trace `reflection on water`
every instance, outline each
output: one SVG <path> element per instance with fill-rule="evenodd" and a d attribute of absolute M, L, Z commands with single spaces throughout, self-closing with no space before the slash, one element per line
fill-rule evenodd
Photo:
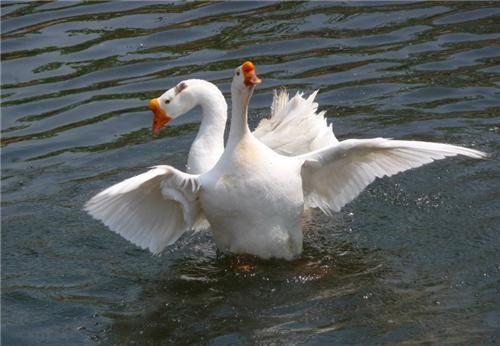
<path fill-rule="evenodd" d="M 455 143 L 495 153 L 499 148 L 500 7 L 494 2 L 310 2 L 89 2 L 1 2 L 2 221 L 2 336 L 5 344 L 87 344 L 167 344 L 373 344 L 432 343 L 485 344 L 499 342 L 500 224 L 499 166 L 496 159 L 482 162 L 452 159 L 376 183 L 332 219 L 315 212 L 305 237 L 304 256 L 292 262 L 262 261 L 248 274 L 231 269 L 230 259 L 218 257 L 210 234 L 190 234 L 156 258 L 124 241 L 81 211 L 83 204 L 94 192 L 161 162 L 183 168 L 189 147 L 198 128 L 199 111 L 175 122 L 156 138 L 150 136 L 147 100 L 186 78 L 203 78 L 217 83 L 228 97 L 232 68 L 251 57 L 265 79 L 252 100 L 250 120 L 253 125 L 268 112 L 272 89 L 285 86 L 293 91 L 321 89 L 317 99 L 330 118 L 338 138 L 381 136 Z"/>

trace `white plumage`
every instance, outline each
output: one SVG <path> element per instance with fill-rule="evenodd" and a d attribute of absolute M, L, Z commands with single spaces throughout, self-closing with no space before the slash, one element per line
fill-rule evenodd
<path fill-rule="evenodd" d="M 271 110 L 271 117 L 267 119 L 262 119 L 253 133 L 256 138 L 278 153 L 287 156 L 293 156 L 313 151 L 338 142 L 333 132 L 332 125 L 328 125 L 325 116 L 325 112 L 317 112 L 318 105 L 314 100 L 318 91 L 313 92 L 307 99 L 303 97 L 303 93 L 298 92 L 291 100 L 286 90 L 282 89 L 278 94 L 275 90 Z"/>
<path fill-rule="evenodd" d="M 109 228 L 141 248 L 148 249 L 155 254 L 159 253 L 167 246 L 175 242 L 186 230 L 202 224 L 204 219 L 198 204 L 194 203 L 199 186 L 196 176 L 191 176 L 168 166 L 157 166 L 144 173 L 125 180 L 108 188 L 95 196 L 85 205 L 85 209 L 95 218 L 100 220 Z"/>
<path fill-rule="evenodd" d="M 377 178 L 393 175 L 447 157 L 461 155 L 473 158 L 485 158 L 485 154 L 479 151 L 462 147 L 445 144 L 417 141 L 392 140 L 383 138 L 376 138 L 372 139 L 351 139 L 340 142 L 336 145 L 305 155 L 305 161 L 302 171 L 306 206 L 317 207 L 327 214 L 340 211 L 343 206 L 353 200 L 366 187 Z"/>
<path fill-rule="evenodd" d="M 232 120 L 227 147 L 212 168 L 200 175 L 187 174 L 168 166 L 157 166 L 147 172 L 110 187 L 94 197 L 86 205 L 86 210 L 113 230 L 140 247 L 147 248 L 154 253 L 160 252 L 186 231 L 193 228 L 202 229 L 210 225 L 219 249 L 238 254 L 250 254 L 265 258 L 273 257 L 291 259 L 302 253 L 302 238 L 301 217 L 305 207 L 317 207 L 329 214 L 339 210 L 354 198 L 377 177 L 389 176 L 449 156 L 461 155 L 473 158 L 485 158 L 486 154 L 476 150 L 446 144 L 412 141 L 403 141 L 380 138 L 368 139 L 353 139 L 332 143 L 320 149 L 297 156 L 284 156 L 273 151 L 249 131 L 247 121 L 248 104 L 254 87 L 259 81 L 251 63 L 247 62 L 236 69 L 232 84 Z M 273 107 L 282 110 L 281 105 L 290 103 L 278 98 Z M 264 125 L 273 128 L 272 122 Z"/>
<path fill-rule="evenodd" d="M 227 104 L 222 93 L 214 84 L 204 80 L 190 79 L 181 82 L 158 97 L 157 101 L 164 114 L 173 119 L 181 116 L 199 105 L 202 111 L 202 118 L 199 130 L 190 149 L 187 162 L 187 173 L 200 174 L 206 172 L 214 166 L 224 151 L 224 134 L 227 118 Z M 318 104 L 314 100 L 317 92 L 312 93 L 306 100 L 300 92 L 290 99 L 287 91 L 283 88 L 279 93 L 275 91 L 271 107 L 271 113 L 269 118 L 262 119 L 253 133 L 256 138 L 278 153 L 288 156 L 303 154 L 337 142 L 332 130 L 332 126 L 328 124 L 323 112 L 317 113 Z"/>

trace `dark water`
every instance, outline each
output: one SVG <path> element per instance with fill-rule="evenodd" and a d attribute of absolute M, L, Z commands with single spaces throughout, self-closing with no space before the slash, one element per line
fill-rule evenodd
<path fill-rule="evenodd" d="M 500 149 L 500 4 L 495 2 L 284 3 L 260 2 L 205 3 L 201 2 L 18 2 L 1 2 L 2 221 L 2 340 L 5 345 L 152 344 L 306 344 L 310 345 L 379 344 L 500 344 L 500 167 L 497 157 L 488 161 L 449 159 L 388 179 L 378 180 L 332 220 L 316 212 L 306 235 L 304 256 L 293 262 L 261 262 L 250 274 L 233 271 L 226 258 L 217 258 L 210 233 L 185 236 L 158 258 L 129 244 L 81 211 L 85 201 L 101 189 L 159 163 L 184 168 L 189 147 L 197 130 L 198 110 L 164 130 L 158 139 L 150 136 L 151 113 L 145 107 L 148 101 L 185 78 L 205 78 L 218 84 L 228 97 L 232 69 L 250 57 L 265 80 L 250 104 L 252 125 L 268 113 L 272 89 L 284 85 L 293 91 L 321 89 L 318 99 L 340 139 L 381 136 L 455 143 L 495 153 Z"/>

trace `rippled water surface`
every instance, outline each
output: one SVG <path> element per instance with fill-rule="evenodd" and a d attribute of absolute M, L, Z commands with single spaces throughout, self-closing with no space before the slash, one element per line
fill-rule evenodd
<path fill-rule="evenodd" d="M 496 2 L 311 2 L 230 2 L 16 2 L 1 1 L 2 226 L 2 340 L 5 345 L 152 344 L 308 344 L 312 345 L 377 344 L 492 344 L 500 342 L 500 166 L 498 162 L 500 115 L 500 5 Z M 83 203 L 99 190 L 159 163 L 184 168 L 190 144 L 198 128 L 199 109 L 174 122 L 154 139 L 150 134 L 151 113 L 145 108 L 148 101 L 185 78 L 202 78 L 217 83 L 228 97 L 232 69 L 246 59 L 253 59 L 264 79 L 251 102 L 250 119 L 253 126 L 268 113 L 273 89 L 284 85 L 292 91 L 321 89 L 317 99 L 340 139 L 381 136 L 454 143 L 494 153 L 493 160 L 450 159 L 393 177 L 379 180 L 331 219 L 315 211 L 306 233 L 304 256 L 292 262 L 260 261 L 251 273 L 233 270 L 227 258 L 217 256 L 211 233 L 189 234 L 157 258 L 137 248 L 82 212 Z"/>

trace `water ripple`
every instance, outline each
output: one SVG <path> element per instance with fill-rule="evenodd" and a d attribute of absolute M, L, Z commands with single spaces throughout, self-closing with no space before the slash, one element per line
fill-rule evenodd
<path fill-rule="evenodd" d="M 160 257 L 152 257 L 123 240 L 81 211 L 82 205 L 94 192 L 161 162 L 184 168 L 187 151 L 198 129 L 199 112 L 195 109 L 187 119 L 177 119 L 156 138 L 150 136 L 151 115 L 145 104 L 184 78 L 203 78 L 217 83 L 228 97 L 232 69 L 246 59 L 253 59 L 265 81 L 252 98 L 250 125 L 269 113 L 272 89 L 284 86 L 294 92 L 320 90 L 317 99 L 340 138 L 381 136 L 457 143 L 494 153 L 499 151 L 500 71 L 500 9 L 496 2 L 185 2 L 146 1 L 96 2 L 1 2 L 2 288 L 2 338 L 8 344 L 162 343 L 223 344 L 366 344 L 445 343 L 482 344 L 498 342 L 499 223 L 500 191 L 498 161 L 450 160 L 389 179 L 379 180 L 332 219 L 316 213 L 305 236 L 304 255 L 294 262 L 262 261 L 251 274 L 232 270 L 228 259 L 218 257 L 210 233 L 186 235 Z"/>

